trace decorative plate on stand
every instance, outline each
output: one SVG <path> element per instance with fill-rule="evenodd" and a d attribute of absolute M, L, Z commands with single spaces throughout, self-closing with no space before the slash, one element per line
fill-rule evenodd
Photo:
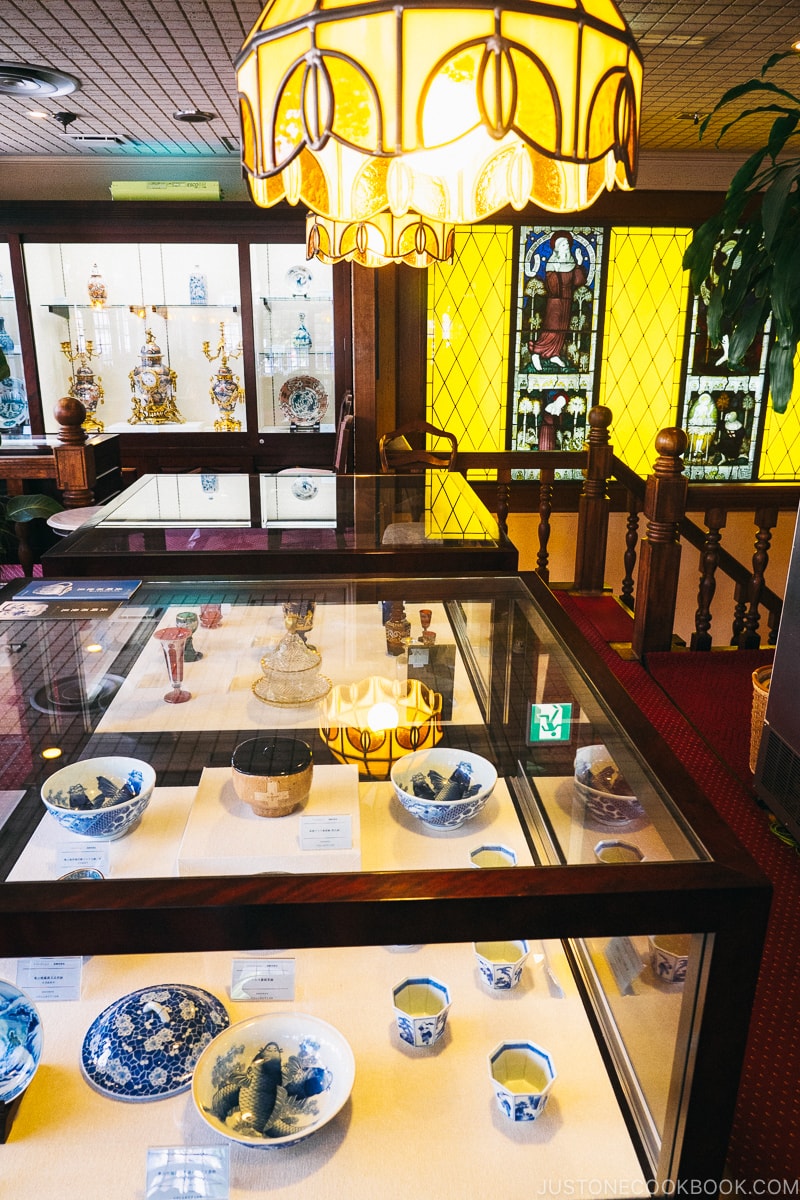
<path fill-rule="evenodd" d="M 311 270 L 304 265 L 294 265 L 287 270 L 286 274 L 286 278 L 291 291 L 295 295 L 305 295 L 312 280 L 313 276 Z"/>
<path fill-rule="evenodd" d="M 288 378 L 280 389 L 279 398 L 280 406 L 287 420 L 293 425 L 310 428 L 319 424 L 328 407 L 328 395 L 322 383 L 314 377 L 307 375 L 299 375 Z"/>

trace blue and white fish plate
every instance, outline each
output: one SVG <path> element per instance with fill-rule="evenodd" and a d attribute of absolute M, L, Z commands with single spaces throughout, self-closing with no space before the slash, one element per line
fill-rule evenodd
<path fill-rule="evenodd" d="M 340 1111 L 350 1095 L 356 1071 L 352 1049 L 339 1031 L 323 1020 L 303 1014 L 276 1013 L 256 1016 L 233 1025 L 218 1036 L 201 1054 L 193 1074 L 192 1091 L 197 1110 L 212 1129 L 236 1142 L 252 1147 L 269 1148 L 291 1146 L 321 1129 Z"/>

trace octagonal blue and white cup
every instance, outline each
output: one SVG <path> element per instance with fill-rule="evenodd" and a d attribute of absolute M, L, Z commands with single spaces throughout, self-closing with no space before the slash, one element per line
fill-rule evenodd
<path fill-rule="evenodd" d="M 449 991 L 446 985 L 432 977 L 406 978 L 393 988 L 393 1004 L 396 1022 L 400 1038 L 413 1047 L 423 1047 L 435 1044 L 444 1032 L 451 1001 Z"/>
<path fill-rule="evenodd" d="M 520 980 L 523 967 L 529 953 L 528 942 L 523 940 L 506 940 L 499 941 L 472 943 L 482 979 L 490 988 L 498 990 L 509 990 L 516 987 Z"/>
<path fill-rule="evenodd" d="M 502 1042 L 489 1057 L 489 1073 L 494 1087 L 496 1099 L 501 1112 L 508 1119 L 516 1123 L 531 1122 L 537 1119 L 544 1111 L 557 1075 L 549 1052 L 528 1040 Z"/>

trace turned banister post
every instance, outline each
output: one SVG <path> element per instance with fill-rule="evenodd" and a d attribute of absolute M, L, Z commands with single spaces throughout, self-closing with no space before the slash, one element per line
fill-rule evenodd
<path fill-rule="evenodd" d="M 778 509 L 776 505 L 765 505 L 756 509 L 755 522 L 757 529 L 753 559 L 753 573 L 750 583 L 747 611 L 744 615 L 743 627 L 736 641 L 740 649 L 758 649 L 760 645 L 760 635 L 758 631 L 760 620 L 759 608 L 765 583 L 765 574 L 769 560 L 772 532 L 778 521 Z"/>
<path fill-rule="evenodd" d="M 683 474 L 682 456 L 688 444 L 687 432 L 679 428 L 669 428 L 659 432 L 654 443 L 658 452 L 653 472 L 647 480 L 643 510 L 646 526 L 639 553 L 639 564 L 632 644 L 633 652 L 641 659 L 649 652 L 670 650 L 672 642 L 681 552 L 679 525 L 685 513 L 688 481 Z"/>
<path fill-rule="evenodd" d="M 604 586 L 606 550 L 608 534 L 609 504 L 607 481 L 611 474 L 613 453 L 609 438 L 609 429 L 613 415 L 609 408 L 597 405 L 589 409 L 588 416 L 589 427 L 587 467 L 578 507 L 578 524 L 574 580 L 574 589 L 580 591 L 602 591 Z"/>
<path fill-rule="evenodd" d="M 538 548 L 536 572 L 545 582 L 549 582 L 549 555 L 548 546 L 551 530 L 551 521 L 553 490 L 555 471 L 551 468 L 542 468 L 540 472 L 539 491 L 539 503 Z"/>
<path fill-rule="evenodd" d="M 698 604 L 695 615 L 695 630 L 691 638 L 690 649 L 697 651 L 707 651 L 712 649 L 712 640 L 710 629 L 712 620 L 711 605 L 716 589 L 716 572 L 719 560 L 719 548 L 721 540 L 721 530 L 726 526 L 727 513 L 723 508 L 713 507 L 705 512 L 706 537 L 699 564 L 700 578 L 698 589 Z"/>
<path fill-rule="evenodd" d="M 58 400 L 54 408 L 54 414 L 59 424 L 58 443 L 54 448 L 54 455 L 56 474 L 56 485 L 61 493 L 65 508 L 70 509 L 92 505 L 94 501 L 94 487 L 96 479 L 94 455 L 82 423 L 87 415 L 84 405 L 74 397 L 67 396 Z"/>

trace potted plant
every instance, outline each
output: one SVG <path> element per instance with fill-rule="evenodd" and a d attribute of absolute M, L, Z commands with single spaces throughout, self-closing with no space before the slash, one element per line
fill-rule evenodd
<path fill-rule="evenodd" d="M 768 364 L 773 408 L 784 413 L 792 393 L 795 357 L 800 336 L 800 156 L 787 150 L 800 122 L 800 97 L 764 78 L 783 59 L 799 56 L 795 50 L 772 55 L 762 67 L 760 76 L 728 89 L 699 127 L 701 138 L 716 113 L 748 96 L 765 102 L 742 110 L 721 128 L 717 144 L 734 125 L 757 114 L 776 114 L 766 144 L 751 155 L 734 176 L 721 209 L 696 230 L 683 258 L 684 267 L 690 269 L 692 291 L 708 300 L 707 327 L 713 345 L 724 345 L 732 368 L 740 365 L 751 343 L 772 315 Z"/>

